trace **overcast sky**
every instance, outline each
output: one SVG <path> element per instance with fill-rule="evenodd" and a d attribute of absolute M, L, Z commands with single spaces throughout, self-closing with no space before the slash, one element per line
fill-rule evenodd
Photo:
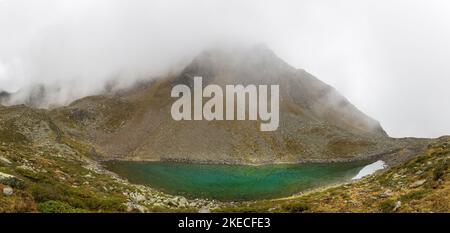
<path fill-rule="evenodd" d="M 336 88 L 361 110 L 379 121 L 391 136 L 436 137 L 450 133 L 450 0 L 357 0 L 265 1 L 225 0 L 221 1 L 203 0 L 157 1 L 147 0 L 0 0 L 0 90 L 14 91 L 38 83 L 59 86 L 62 90 L 54 100 L 66 102 L 99 91 L 107 78 L 115 77 L 126 83 L 143 75 L 164 73 L 169 68 L 185 62 L 203 48 L 225 43 L 265 43 L 281 57 L 295 67 L 304 69 Z"/>

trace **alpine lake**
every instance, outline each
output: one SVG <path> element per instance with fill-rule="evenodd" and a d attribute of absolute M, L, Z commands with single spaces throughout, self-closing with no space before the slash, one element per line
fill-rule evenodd
<path fill-rule="evenodd" d="M 368 163 L 364 162 L 330 163 L 284 164 L 254 166 L 246 165 L 198 164 L 169 162 L 146 162 L 124 161 L 105 161 L 102 166 L 126 179 L 131 183 L 147 185 L 170 194 L 181 195 L 191 198 L 204 198 L 228 201 L 241 201 L 285 197 L 312 189 L 349 181 Z"/>

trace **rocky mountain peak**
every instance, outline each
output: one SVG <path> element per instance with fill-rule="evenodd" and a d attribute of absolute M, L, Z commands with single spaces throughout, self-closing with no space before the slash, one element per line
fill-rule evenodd
<path fill-rule="evenodd" d="M 258 45 L 246 48 L 236 48 L 228 49 L 218 48 L 206 50 L 197 56 L 181 73 L 172 84 L 182 83 L 192 87 L 194 76 L 202 76 L 204 85 L 213 84 L 223 85 L 251 85 L 280 85 L 282 115 L 302 112 L 303 121 L 318 121 L 333 125 L 347 130 L 351 129 L 358 134 L 362 133 L 387 136 L 379 123 L 363 113 L 353 105 L 348 100 L 332 87 L 316 78 L 302 69 L 296 69 L 285 62 L 265 45 Z M 296 110 L 292 109 L 294 105 Z"/>

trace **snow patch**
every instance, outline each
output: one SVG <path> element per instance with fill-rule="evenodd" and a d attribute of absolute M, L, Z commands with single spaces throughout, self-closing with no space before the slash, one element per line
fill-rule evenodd
<path fill-rule="evenodd" d="M 377 161 L 362 168 L 356 176 L 351 179 L 353 180 L 357 180 L 372 174 L 379 170 L 381 170 L 387 167 L 387 166 L 384 161 L 380 160 Z"/>

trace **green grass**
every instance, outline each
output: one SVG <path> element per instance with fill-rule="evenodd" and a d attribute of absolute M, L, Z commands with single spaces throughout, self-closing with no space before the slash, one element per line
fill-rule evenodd
<path fill-rule="evenodd" d="M 67 203 L 60 201 L 56 201 L 50 200 L 52 201 L 47 201 L 39 204 L 38 206 L 38 210 L 43 213 L 82 213 L 86 212 L 86 210 L 72 207 L 72 206 Z"/>
<path fill-rule="evenodd" d="M 391 199 L 384 201 L 379 204 L 379 208 L 382 213 L 388 213 L 393 212 L 394 209 L 396 205 L 396 201 Z"/>
<path fill-rule="evenodd" d="M 408 202 L 414 200 L 418 200 L 426 196 L 430 191 L 428 190 L 421 190 L 417 191 L 414 191 L 407 194 L 401 196 L 400 199 L 403 202 Z"/>
<path fill-rule="evenodd" d="M 292 203 L 287 203 L 282 205 L 282 209 L 286 211 L 287 212 L 296 213 L 300 213 L 308 211 L 310 208 L 310 206 L 305 203 L 301 202 L 294 202 Z"/>
<path fill-rule="evenodd" d="M 446 171 L 449 169 L 450 165 L 450 160 L 446 159 L 445 161 L 437 165 L 435 169 L 433 171 L 433 180 L 436 181 L 444 177 Z"/>
<path fill-rule="evenodd" d="M 1 125 L 0 132 L 0 142 L 13 143 L 25 143 L 29 142 L 29 141 L 26 136 L 22 135 L 24 134 L 19 133 L 18 127 L 14 124 L 14 121 L 10 120 L 5 122 Z"/>

